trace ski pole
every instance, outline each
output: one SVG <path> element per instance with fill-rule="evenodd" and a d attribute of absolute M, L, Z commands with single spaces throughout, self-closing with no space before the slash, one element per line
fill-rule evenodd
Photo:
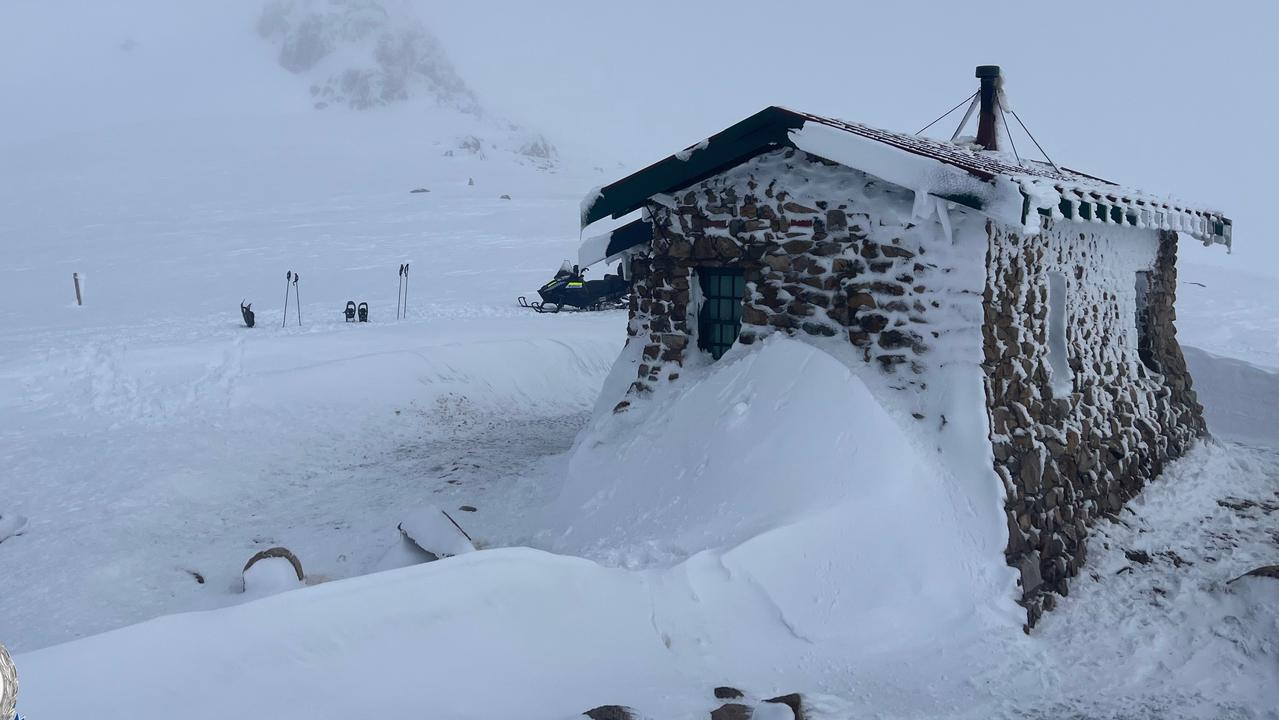
<path fill-rule="evenodd" d="M 404 268 L 404 318 L 407 319 L 407 306 L 408 292 L 409 270 L 409 263 L 405 263 Z"/>
<path fill-rule="evenodd" d="M 297 307 L 298 323 L 301 328 L 302 322 L 300 307 L 300 296 L 298 293 L 298 281 L 300 277 L 300 274 L 294 272 L 293 279 L 293 285 L 295 297 L 295 303 Z"/>
<path fill-rule="evenodd" d="M 397 290 L 397 319 L 401 319 L 401 311 L 405 266 L 401 264 L 398 269 L 399 283 Z"/>
<path fill-rule="evenodd" d="M 287 325 L 287 310 L 289 298 L 291 279 L 292 281 L 292 270 L 286 272 L 286 292 L 284 310 L 284 318 L 282 321 L 282 329 Z"/>

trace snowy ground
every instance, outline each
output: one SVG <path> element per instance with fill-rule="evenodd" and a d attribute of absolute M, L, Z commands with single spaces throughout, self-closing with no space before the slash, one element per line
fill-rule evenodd
<path fill-rule="evenodd" d="M 212 185 L 217 201 L 192 200 L 141 215 L 127 183 L 71 209 L 31 213 L 14 195 L 4 215 L 12 233 L 31 234 L 56 214 L 59 234 L 45 233 L 0 271 L 6 333 L 0 339 L 0 514 L 29 518 L 23 533 L 0 542 L 0 638 L 20 656 L 24 715 L 70 717 L 107 705 L 136 718 L 180 698 L 211 717 L 246 708 L 276 716 L 404 715 L 409 707 L 447 717 L 562 717 L 600 703 L 630 703 L 657 717 L 694 717 L 712 708 L 709 687 L 732 682 L 761 695 L 799 690 L 821 699 L 827 717 L 1057 717 L 1261 717 L 1278 702 L 1274 628 L 1224 582 L 1277 556 L 1273 508 L 1279 488 L 1279 427 L 1273 401 L 1279 391 L 1279 313 L 1265 277 L 1194 266 L 1184 268 L 1179 323 L 1188 356 L 1221 444 L 1205 444 L 1179 463 L 1093 549 L 1088 576 L 1029 639 L 1008 614 L 959 605 L 967 620 L 922 624 L 870 646 L 785 599 L 758 559 L 784 552 L 775 532 L 760 547 L 745 524 L 717 540 L 759 550 L 656 549 L 629 572 L 530 550 L 506 549 L 369 576 L 399 537 L 395 525 L 412 509 L 430 503 L 449 509 L 482 545 L 573 548 L 541 514 L 570 474 L 566 452 L 586 420 L 624 337 L 623 314 L 537 316 L 512 306 L 574 249 L 577 196 L 592 180 L 461 162 L 339 193 L 322 171 L 286 202 Z M 316 586 L 209 614 L 177 615 L 71 644 L 58 644 L 154 618 L 241 603 L 240 568 L 253 553 L 279 543 L 296 551 Z M 303 327 L 278 327 L 284 269 L 302 272 Z M 410 317 L 394 321 L 394 271 L 413 260 Z M 637 564 L 630 541 L 576 549 L 613 563 Z M 348 298 L 372 303 L 374 323 L 350 327 L 337 312 Z M 87 274 L 85 308 L 70 304 L 71 271 Z M 237 303 L 246 295 L 256 304 L 258 328 L 241 328 Z M 285 682 L 308 700 L 298 705 L 276 685 Z M 483 692 L 482 677 L 501 683 L 504 693 Z M 1137 549 L 1151 555 L 1147 565 L 1127 559 Z M 108 669 L 91 658 L 116 655 Z"/>
<path fill-rule="evenodd" d="M 504 161 L 440 158 L 419 170 L 346 148 L 291 156 L 272 182 L 186 170 L 193 197 L 145 195 L 156 184 L 143 163 L 65 209 L 55 189 L 94 184 L 31 146 L 12 153 L 26 171 L 0 198 L 5 237 L 36 237 L 0 268 L 4 331 L 0 347 L 0 515 L 27 517 L 25 532 L 0 544 L 0 638 L 15 651 L 34 649 L 164 614 L 234 603 L 241 565 L 256 551 L 280 543 L 296 551 L 314 578 L 341 578 L 364 573 L 397 538 L 400 514 L 423 502 L 478 510 L 457 515 L 479 538 L 505 545 L 510 505 L 538 489 L 539 458 L 567 450 L 623 340 L 624 314 L 539 316 L 515 306 L 516 295 L 533 292 L 576 247 L 576 197 L 587 180 L 563 178 Z M 286 268 L 300 273 L 303 326 L 280 327 Z M 408 319 L 395 320 L 398 267 L 411 260 Z M 370 302 L 372 323 L 348 326 L 339 313 L 347 299 Z M 209 134 L 209 164 L 231 151 L 229 135 Z M 247 296 L 257 314 L 257 328 L 243 328 L 238 303 Z M 73 305 L 72 271 L 86 275 L 84 308 Z M 91 139 L 82 147 L 86 164 L 115 150 Z M 352 181 L 349 174 L 381 163 L 390 177 Z M 310 129 L 321 136 L 342 127 L 340 119 Z M 157 141 L 139 145 L 160 156 L 169 149 Z"/>
<path fill-rule="evenodd" d="M 490 148 L 490 158 L 446 156 L 448 133 L 431 113 L 307 114 L 266 121 L 250 114 L 86 131 L 6 148 L 0 179 L 0 327 L 0 640 L 18 654 L 22 713 L 30 718 L 182 716 L 564 718 L 600 703 L 628 703 L 657 718 L 706 717 L 714 685 L 734 684 L 758 696 L 804 691 L 816 718 L 1272 717 L 1279 704 L 1275 587 L 1231 578 L 1279 558 L 1279 306 L 1271 278 L 1190 265 L 1183 268 L 1178 326 L 1217 441 L 1199 445 L 1114 524 L 1102 526 L 1076 591 L 1028 637 L 1001 586 L 1007 572 L 996 552 L 976 559 L 977 540 L 945 535 L 963 521 L 963 503 L 927 505 L 934 538 L 879 538 L 931 573 L 899 573 L 885 552 L 849 551 L 840 543 L 906 527 L 886 512 L 906 489 L 937 489 L 928 464 L 881 467 L 882 492 L 853 495 L 815 464 L 797 501 L 772 486 L 718 485 L 726 496 L 661 494 L 679 486 L 674 453 L 652 470 L 611 465 L 607 444 L 569 456 L 624 341 L 624 313 L 536 315 L 513 306 L 576 250 L 578 199 L 610 174 L 536 170 Z M 795 347 L 773 347 L 695 376 L 700 393 L 734 402 L 700 402 L 717 429 L 750 439 L 775 411 L 860 427 L 872 451 L 908 443 L 830 356 Z M 415 567 L 371 573 L 400 538 L 395 524 L 427 503 L 448 509 L 486 551 Z M 252 554 L 277 544 L 295 551 L 314 586 L 244 603 L 239 570 Z M 565 517 L 561 489 L 580 493 L 594 473 L 616 502 L 646 479 L 671 515 Z M 670 427 L 652 417 L 633 452 L 669 448 L 731 466 L 737 445 L 679 446 L 680 398 Z M 768 370 L 793 361 L 840 382 L 837 403 L 821 387 L 769 388 Z M 300 272 L 303 325 L 280 326 L 284 271 Z M 409 318 L 394 320 L 396 268 L 412 261 Z M 348 299 L 371 303 L 373 323 L 347 326 L 338 313 Z M 820 450 L 821 444 L 790 428 L 774 440 Z M 86 276 L 84 308 L 72 304 L 71 272 Z M 240 326 L 240 299 L 253 301 L 259 327 Z"/>
<path fill-rule="evenodd" d="M 1276 556 L 1273 515 L 1279 502 L 1279 450 L 1211 441 L 1178 462 L 1117 523 L 1100 526 L 1086 576 L 1031 637 L 1020 634 L 1014 619 L 970 605 L 962 618 L 921 617 L 918 624 L 881 624 L 889 633 L 854 639 L 862 624 L 820 624 L 839 603 L 808 608 L 799 603 L 810 588 L 820 597 L 833 575 L 780 594 L 768 573 L 805 556 L 773 532 L 733 549 L 706 551 L 673 566 L 626 570 L 527 549 L 500 549 L 296 591 L 212 613 L 182 614 L 20 656 L 25 711 L 35 716 L 71 716 L 106 707 L 107 717 L 157 717 L 180 702 L 187 717 L 220 717 L 242 710 L 278 717 L 414 716 L 563 718 L 600 703 L 630 703 L 656 718 L 702 718 L 714 705 L 709 688 L 728 682 L 762 697 L 795 690 L 806 692 L 818 718 L 872 717 L 1047 718 L 1271 717 L 1279 695 L 1279 667 L 1275 663 L 1276 597 L 1267 579 L 1228 588 L 1226 581 Z M 1265 411 L 1239 400 L 1236 412 Z"/>

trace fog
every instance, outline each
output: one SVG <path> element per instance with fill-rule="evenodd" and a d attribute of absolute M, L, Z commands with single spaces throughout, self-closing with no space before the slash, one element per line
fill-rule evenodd
<path fill-rule="evenodd" d="M 603 156 L 620 155 L 632 168 L 656 160 L 773 103 L 901 131 L 915 132 L 976 89 L 975 65 L 1002 65 L 1010 103 L 1057 163 L 1120 183 L 1221 208 L 1235 221 L 1235 254 L 1227 259 L 1223 248 L 1183 244 L 1184 258 L 1258 270 L 1279 265 L 1279 245 L 1265 214 L 1274 203 L 1269 194 L 1279 155 L 1269 138 L 1274 134 L 1279 56 L 1273 34 L 1279 23 L 1279 5 L 1248 2 L 903 3 L 829 2 L 590 2 L 518 3 L 479 0 L 465 3 L 421 3 L 459 70 L 481 95 L 566 144 L 577 141 Z M 932 129 L 947 136 L 958 122 L 958 113 Z M 1020 153 L 1036 156 L 1031 143 L 1015 133 Z"/>
<path fill-rule="evenodd" d="M 896 130 L 916 131 L 975 90 L 974 65 L 1001 64 L 1011 104 L 1057 163 L 1137 188 L 1223 209 L 1235 222 L 1235 253 L 1183 244 L 1186 259 L 1279 273 L 1279 251 L 1266 218 L 1272 174 L 1279 158 L 1272 142 L 1279 57 L 1272 36 L 1279 14 L 1273 3 L 1026 3 L 680 2 L 669 0 L 611 3 L 564 0 L 548 3 L 483 0 L 448 3 L 412 0 L 416 9 L 486 108 L 542 133 L 567 151 L 568 161 L 605 167 L 618 176 L 676 151 L 772 103 Z M 0 9 L 0 90 L 7 106 L 0 120 L 0 147 L 146 120 L 309 111 L 304 88 L 292 87 L 253 28 L 261 3 L 254 0 L 194 3 L 7 0 Z M 160 62 L 102 63 L 105 54 L 159 57 Z M 1039 155 L 1019 131 L 1014 136 L 1024 157 Z M 957 121 L 957 112 L 930 131 L 947 136 Z"/>

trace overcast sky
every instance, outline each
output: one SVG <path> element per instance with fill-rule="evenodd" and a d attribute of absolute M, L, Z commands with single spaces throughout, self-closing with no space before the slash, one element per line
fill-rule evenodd
<path fill-rule="evenodd" d="M 623 173 L 659 159 L 774 103 L 912 133 L 975 90 L 974 65 L 1001 64 L 1010 102 L 1057 163 L 1141 189 L 1219 208 L 1235 220 L 1235 256 L 1186 245 L 1184 257 L 1279 273 L 1279 244 L 1266 214 L 1273 205 L 1271 176 L 1279 165 L 1275 113 L 1279 108 L 1279 3 L 1248 0 L 1137 2 L 901 2 L 710 0 L 545 0 L 403 0 L 414 4 L 484 105 L 545 134 L 575 157 Z M 263 0 L 0 0 L 0 146 L 21 136 L 21 126 L 49 135 L 171 113 L 209 113 L 232 107 L 268 113 L 299 93 L 253 30 Z M 135 69 L 120 64 L 121 48 L 135 40 L 143 49 L 134 55 L 167 58 Z M 931 132 L 948 137 L 958 112 Z M 1021 153 L 1034 155 L 1030 142 L 1015 133 Z"/>
<path fill-rule="evenodd" d="M 1010 102 L 1048 152 L 1060 164 L 1146 190 L 1220 207 L 1236 221 L 1234 265 L 1279 266 L 1279 238 L 1264 216 L 1273 205 L 1271 177 L 1279 163 L 1274 140 L 1279 99 L 1279 4 L 1267 2 L 989 2 L 956 3 L 818 2 L 558 1 L 541 3 L 470 0 L 464 3 L 420 2 L 424 16 L 447 47 L 457 68 L 488 104 L 545 131 L 557 141 L 636 167 L 682 148 L 772 103 L 897 130 L 915 131 L 975 90 L 974 65 L 1002 65 Z M 957 122 L 958 113 L 938 126 L 947 136 Z M 1034 154 L 1029 142 L 1015 135 L 1021 153 Z M 1204 250 L 1191 247 L 1183 254 L 1205 260 Z"/>

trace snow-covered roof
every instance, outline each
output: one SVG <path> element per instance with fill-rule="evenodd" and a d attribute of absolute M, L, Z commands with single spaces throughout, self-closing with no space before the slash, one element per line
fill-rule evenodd
<path fill-rule="evenodd" d="M 1014 160 L 1010 155 L 970 145 L 893 132 L 779 107 L 770 107 L 703 141 L 619 181 L 595 191 L 583 201 L 582 226 L 610 215 L 617 218 L 642 206 L 653 195 L 675 191 L 776 147 L 790 146 L 863 171 L 924 194 L 930 194 L 980 210 L 1010 224 L 1021 224 L 1034 233 L 1040 215 L 1062 220 L 1177 231 L 1210 243 L 1231 244 L 1231 221 L 1220 212 L 1125 187 L 1090 175 L 1040 162 Z"/>

